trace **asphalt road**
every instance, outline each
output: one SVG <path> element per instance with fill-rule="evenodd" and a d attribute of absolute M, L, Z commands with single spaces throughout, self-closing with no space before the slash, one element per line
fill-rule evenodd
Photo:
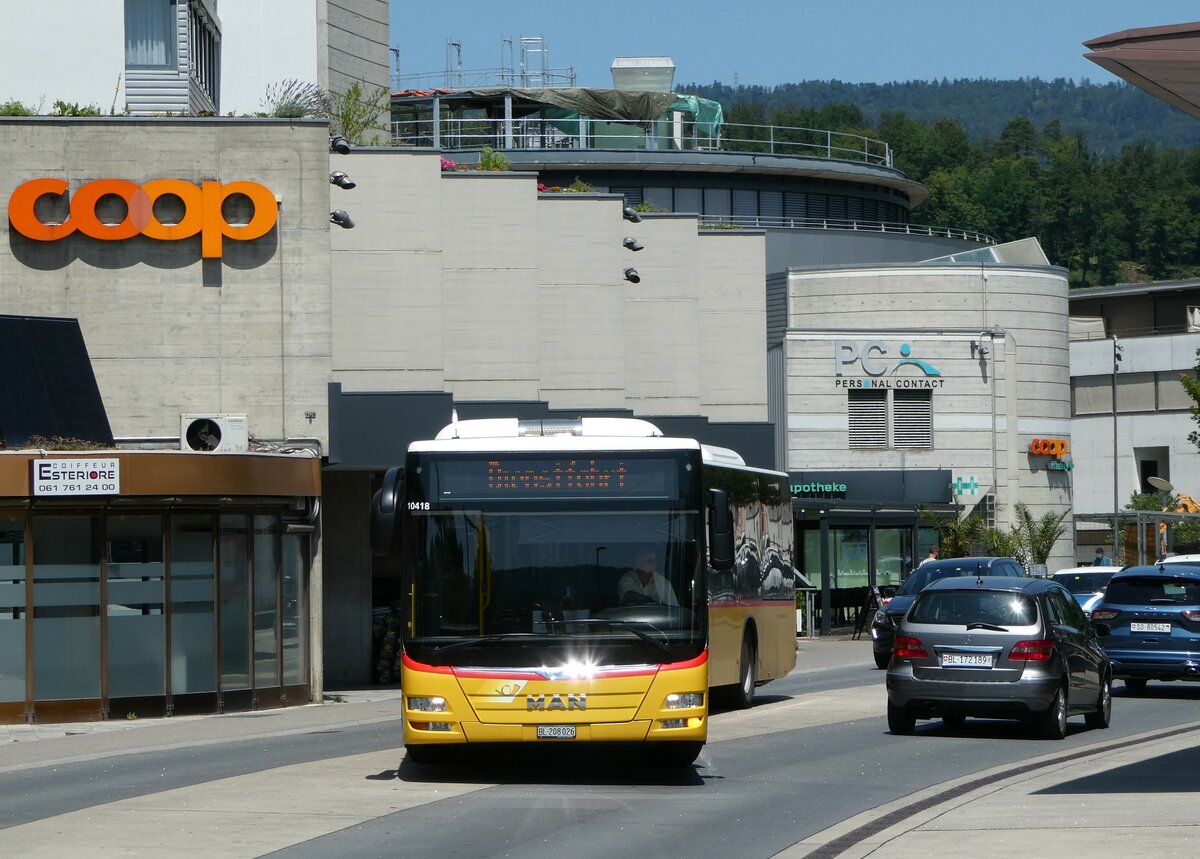
<path fill-rule="evenodd" d="M 709 742 L 696 767 L 670 773 L 647 767 L 636 755 L 558 746 L 522 749 L 437 769 L 404 762 L 397 721 L 169 748 L 6 771 L 0 755 L 0 839 L 14 855 L 60 855 L 67 849 L 99 844 L 132 854 L 168 850 L 175 854 L 320 856 L 573 857 L 637 855 L 696 857 L 770 857 L 848 817 L 943 782 L 984 770 L 1194 720 L 1200 685 L 1152 684 L 1145 698 L 1129 698 L 1117 687 L 1112 729 L 1091 732 L 1075 717 L 1066 741 L 1038 741 L 1017 723 L 971 720 L 960 732 L 949 732 L 938 722 L 921 723 L 912 737 L 893 737 L 885 728 L 883 674 L 871 667 L 868 645 L 861 661 L 806 668 L 761 689 L 753 711 L 714 713 Z"/>

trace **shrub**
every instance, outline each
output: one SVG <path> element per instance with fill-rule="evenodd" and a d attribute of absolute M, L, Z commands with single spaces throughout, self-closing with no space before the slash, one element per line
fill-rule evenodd
<path fill-rule="evenodd" d="M 481 149 L 478 165 L 478 170 L 489 171 L 508 171 L 511 166 L 510 161 L 504 155 L 497 153 L 489 146 L 486 146 Z"/>

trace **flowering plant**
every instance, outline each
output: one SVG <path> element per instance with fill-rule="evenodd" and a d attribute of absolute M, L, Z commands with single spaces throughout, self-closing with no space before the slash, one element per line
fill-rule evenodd
<path fill-rule="evenodd" d="M 537 185 L 537 191 L 540 193 L 544 193 L 547 191 L 547 187 L 545 183 L 538 182 Z"/>
<path fill-rule="evenodd" d="M 458 164 L 455 161 L 448 159 L 443 156 L 441 159 L 441 171 L 447 171 L 454 170 Z"/>

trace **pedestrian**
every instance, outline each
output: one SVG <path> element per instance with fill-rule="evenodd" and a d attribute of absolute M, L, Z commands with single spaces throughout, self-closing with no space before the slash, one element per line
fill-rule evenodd
<path fill-rule="evenodd" d="M 937 560 L 941 554 L 938 546 L 934 544 L 930 549 L 926 558 L 921 561 L 918 565 L 919 568 L 929 562 Z"/>
<path fill-rule="evenodd" d="M 1092 566 L 1107 566 L 1111 565 L 1111 561 L 1107 556 L 1103 547 L 1098 547 L 1095 551 L 1095 558 Z"/>

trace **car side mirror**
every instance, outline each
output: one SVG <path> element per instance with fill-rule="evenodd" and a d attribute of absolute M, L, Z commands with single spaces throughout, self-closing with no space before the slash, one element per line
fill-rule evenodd
<path fill-rule="evenodd" d="M 381 487 L 372 498 L 370 514 L 370 542 L 373 554 L 377 557 L 389 557 L 393 552 L 397 536 L 399 509 L 403 498 L 404 476 L 402 467 L 393 467 L 386 472 Z"/>

